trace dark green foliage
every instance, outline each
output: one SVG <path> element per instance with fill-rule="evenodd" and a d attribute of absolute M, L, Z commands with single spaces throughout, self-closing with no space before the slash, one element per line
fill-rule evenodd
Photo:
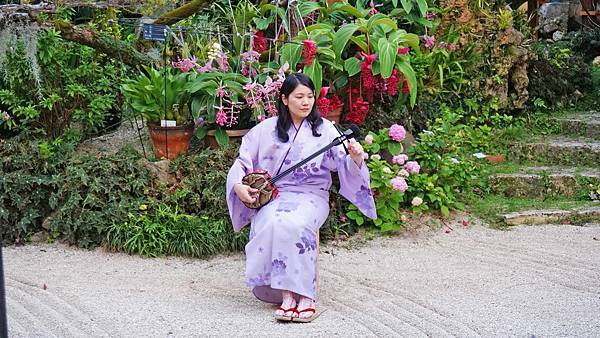
<path fill-rule="evenodd" d="M 594 58 L 600 55 L 600 28 L 596 28 L 594 29 L 582 30 L 574 32 L 570 32 L 566 37 L 570 48 L 576 51 L 583 56 L 584 60 L 588 62 Z"/>
<path fill-rule="evenodd" d="M 55 189 L 51 196 L 50 205 L 54 210 L 50 220 L 52 232 L 69 243 L 88 248 L 101 244 L 106 234 L 107 228 L 110 220 L 115 221 L 126 219 L 127 212 L 137 208 L 138 201 L 144 198 L 146 193 L 151 187 L 151 180 L 146 169 L 135 163 L 141 156 L 132 149 L 125 149 L 114 155 L 92 154 L 79 154 L 70 159 L 64 171 L 55 180 Z"/>
<path fill-rule="evenodd" d="M 576 89 L 583 93 L 591 89 L 593 85 L 590 65 L 586 63 L 583 57 L 572 52 L 565 43 L 549 45 L 542 43 L 537 43 L 533 49 L 538 58 L 529 62 L 528 69 L 529 82 L 528 89 L 531 100 L 541 99 L 548 104 L 553 105 L 566 98 L 569 98 Z"/>
<path fill-rule="evenodd" d="M 72 151 L 74 147 L 73 140 L 58 139 L 52 142 L 29 141 L 28 139 L 36 137 L 32 133 L 26 132 L 12 139 L 0 142 L 0 157 L 2 161 L 0 168 L 0 224 L 0 237 L 3 243 L 22 242 L 28 235 L 41 229 L 42 222 L 47 214 L 52 210 L 49 202 L 51 194 L 56 184 L 55 174 L 64 168 L 65 159 Z"/>

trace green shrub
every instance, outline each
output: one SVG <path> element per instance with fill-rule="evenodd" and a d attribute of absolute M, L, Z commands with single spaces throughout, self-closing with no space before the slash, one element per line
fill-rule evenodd
<path fill-rule="evenodd" d="M 142 204 L 140 209 L 144 209 L 128 215 L 128 219 L 124 222 L 116 222 L 111 225 L 108 232 L 106 241 L 109 248 L 126 252 L 132 254 L 138 254 L 151 257 L 167 255 L 176 255 L 194 257 L 204 257 L 224 252 L 242 250 L 248 239 L 247 229 L 239 233 L 234 233 L 227 219 L 210 217 L 206 215 L 199 216 L 184 214 L 177 207 L 173 208 L 163 204 L 157 204 L 148 208 Z"/>
<path fill-rule="evenodd" d="M 55 237 L 63 239 L 72 244 L 87 248 L 94 247 L 102 242 L 111 222 L 122 220 L 126 219 L 128 211 L 135 209 L 139 201 L 144 200 L 147 193 L 153 188 L 151 179 L 146 168 L 136 163 L 140 156 L 133 148 L 126 148 L 113 155 L 87 153 L 77 154 L 70 159 L 65 168 L 55 180 L 56 187 L 50 198 L 50 205 L 54 210 L 50 218 L 51 230 Z"/>
<path fill-rule="evenodd" d="M 46 142 L 36 139 L 36 134 L 29 132 L 25 132 L 14 138 L 0 142 L 0 157 L 2 161 L 0 165 L 0 224 L 0 236 L 4 243 L 20 243 L 26 240 L 28 236 L 42 229 L 42 222 L 52 210 L 51 201 L 51 196 L 56 186 L 58 174 L 63 170 L 66 160 L 73 150 L 78 138 L 68 133 L 63 137 L 50 142 Z"/>

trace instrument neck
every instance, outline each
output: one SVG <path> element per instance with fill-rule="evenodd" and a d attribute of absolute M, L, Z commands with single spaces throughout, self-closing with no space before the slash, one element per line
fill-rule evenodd
<path fill-rule="evenodd" d="M 302 166 L 329 149 L 342 143 L 345 137 L 340 136 L 332 142 L 296 164 L 282 172 L 271 178 L 271 181 L 273 184 L 280 179 Z"/>

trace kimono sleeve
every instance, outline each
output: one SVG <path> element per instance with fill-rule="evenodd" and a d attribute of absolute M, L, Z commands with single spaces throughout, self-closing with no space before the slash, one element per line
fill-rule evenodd
<path fill-rule="evenodd" d="M 345 151 L 340 145 L 329 150 L 325 157 L 326 166 L 333 171 L 337 171 L 340 183 L 340 194 L 353 204 L 357 206 L 360 211 L 366 216 L 372 219 L 377 219 L 375 202 L 370 187 L 370 174 L 367 166 L 365 162 L 361 164 L 360 168 Z"/>
<path fill-rule="evenodd" d="M 248 132 L 242 139 L 238 157 L 236 158 L 227 175 L 226 190 L 226 196 L 228 208 L 234 231 L 239 232 L 244 226 L 248 224 L 256 212 L 256 210 L 248 208 L 244 205 L 235 193 L 233 188 L 236 183 L 240 183 L 243 177 L 254 170 L 258 155 L 259 137 L 259 133 L 257 126 Z"/>

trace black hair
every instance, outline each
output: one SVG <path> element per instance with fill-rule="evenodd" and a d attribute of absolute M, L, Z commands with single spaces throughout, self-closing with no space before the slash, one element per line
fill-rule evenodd
<path fill-rule="evenodd" d="M 288 131 L 291 125 L 292 121 L 291 115 L 287 106 L 283 104 L 282 96 L 288 97 L 299 85 L 303 85 L 311 89 L 315 98 L 315 102 L 310 113 L 305 119 L 310 123 L 313 136 L 320 138 L 321 134 L 317 132 L 317 128 L 323 123 L 323 121 L 317 109 L 315 88 L 311 79 L 303 73 L 292 73 L 287 76 L 280 89 L 278 108 L 277 131 L 279 139 L 284 143 L 289 141 Z"/>

